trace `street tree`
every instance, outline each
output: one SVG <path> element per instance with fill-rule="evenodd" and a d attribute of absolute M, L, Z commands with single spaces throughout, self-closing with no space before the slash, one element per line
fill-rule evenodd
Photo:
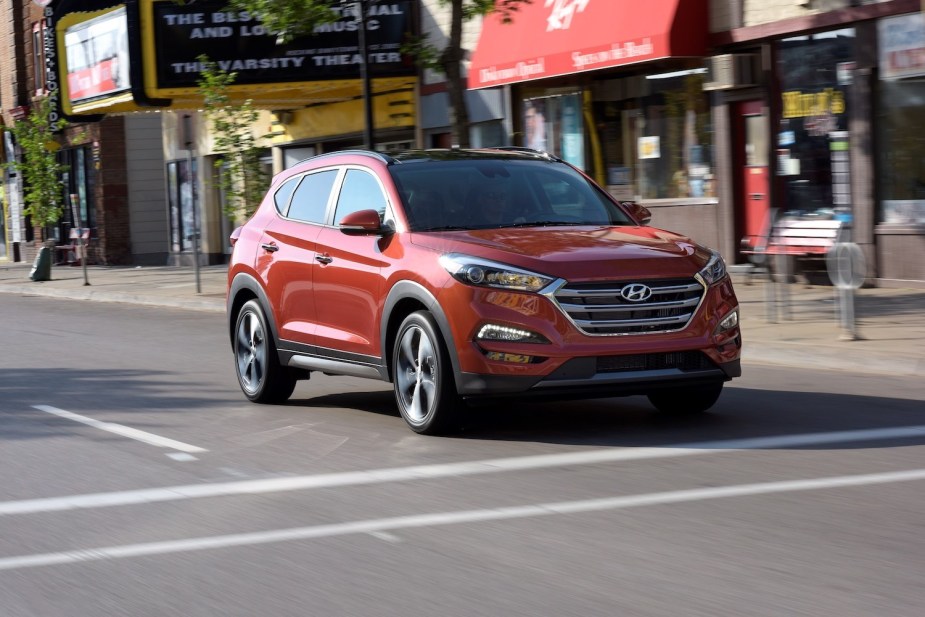
<path fill-rule="evenodd" d="M 223 70 L 203 55 L 199 59 L 203 67 L 197 84 L 204 101 L 204 110 L 211 127 L 211 133 L 214 139 L 214 150 L 219 156 L 215 162 L 219 180 L 217 184 L 225 197 L 224 211 L 232 219 L 249 217 L 258 206 L 269 183 L 269 179 L 260 162 L 261 149 L 253 131 L 258 119 L 258 112 L 253 107 L 251 99 L 239 104 L 233 103 L 229 91 L 236 78 L 236 73 Z"/>
<path fill-rule="evenodd" d="M 57 223 L 63 211 L 65 200 L 64 193 L 65 189 L 62 174 L 67 168 L 58 161 L 56 153 L 60 146 L 55 137 L 55 130 L 63 127 L 63 120 L 54 125 L 50 119 L 51 105 L 50 98 L 43 98 L 36 101 L 26 118 L 15 122 L 11 129 L 20 150 L 21 156 L 7 163 L 8 168 L 21 174 L 24 190 L 23 213 L 29 217 L 33 225 L 42 228 L 43 241 L 46 227 Z"/>
<path fill-rule="evenodd" d="M 420 65 L 440 71 L 447 77 L 446 85 L 449 98 L 449 111 L 452 143 L 461 147 L 469 147 L 469 115 L 465 97 L 466 86 L 462 70 L 464 51 L 462 47 L 463 24 L 479 16 L 484 16 L 494 12 L 499 13 L 504 21 L 511 21 L 521 4 L 529 4 L 534 0 L 438 0 L 442 5 L 450 7 L 450 30 L 445 46 L 438 48 L 426 36 L 406 43 L 405 48 L 416 56 Z M 310 34 L 316 26 L 336 21 L 347 7 L 358 4 L 367 6 L 379 0 L 257 0 L 228 0 L 231 6 L 257 16 L 270 31 L 277 32 L 279 37 L 284 40 L 297 36 Z"/>

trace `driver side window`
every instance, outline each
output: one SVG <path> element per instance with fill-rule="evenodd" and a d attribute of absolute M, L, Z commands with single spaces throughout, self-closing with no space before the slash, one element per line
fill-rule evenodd
<path fill-rule="evenodd" d="M 358 169 L 348 169 L 346 173 L 336 206 L 334 224 L 338 226 L 345 216 L 357 211 L 369 209 L 377 211 L 381 221 L 385 216 L 387 202 L 378 181 L 371 173 Z"/>

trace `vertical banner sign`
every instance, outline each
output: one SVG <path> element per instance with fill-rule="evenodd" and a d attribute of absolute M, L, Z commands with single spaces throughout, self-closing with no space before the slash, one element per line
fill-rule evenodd
<path fill-rule="evenodd" d="M 60 92 L 58 81 L 58 60 L 56 52 L 55 33 L 55 19 L 53 6 L 47 6 L 43 9 L 44 23 L 43 41 L 45 62 L 45 86 L 48 92 L 47 97 L 51 103 L 49 121 L 53 131 L 58 131 L 58 124 L 61 119 Z"/>

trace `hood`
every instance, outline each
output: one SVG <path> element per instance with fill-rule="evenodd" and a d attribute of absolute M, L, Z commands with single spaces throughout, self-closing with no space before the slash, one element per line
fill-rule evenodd
<path fill-rule="evenodd" d="M 582 226 L 578 227 L 509 228 L 440 232 L 417 232 L 412 234 L 412 243 L 443 253 L 463 253 L 512 265 L 572 281 L 624 278 L 658 278 L 691 277 L 705 266 L 711 255 L 709 250 L 678 234 L 650 227 L 618 227 Z"/>

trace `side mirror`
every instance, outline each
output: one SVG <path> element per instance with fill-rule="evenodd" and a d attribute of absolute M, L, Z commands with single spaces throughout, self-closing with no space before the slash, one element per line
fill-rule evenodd
<path fill-rule="evenodd" d="M 638 221 L 641 225 L 648 225 L 651 220 L 652 215 L 649 209 L 635 202 L 621 202 L 624 207 L 626 207 L 632 217 Z"/>
<path fill-rule="evenodd" d="M 339 222 L 338 226 L 343 233 L 350 235 L 376 235 L 389 232 L 390 229 L 382 225 L 380 217 L 377 211 L 370 209 L 353 212 L 347 215 Z"/>

